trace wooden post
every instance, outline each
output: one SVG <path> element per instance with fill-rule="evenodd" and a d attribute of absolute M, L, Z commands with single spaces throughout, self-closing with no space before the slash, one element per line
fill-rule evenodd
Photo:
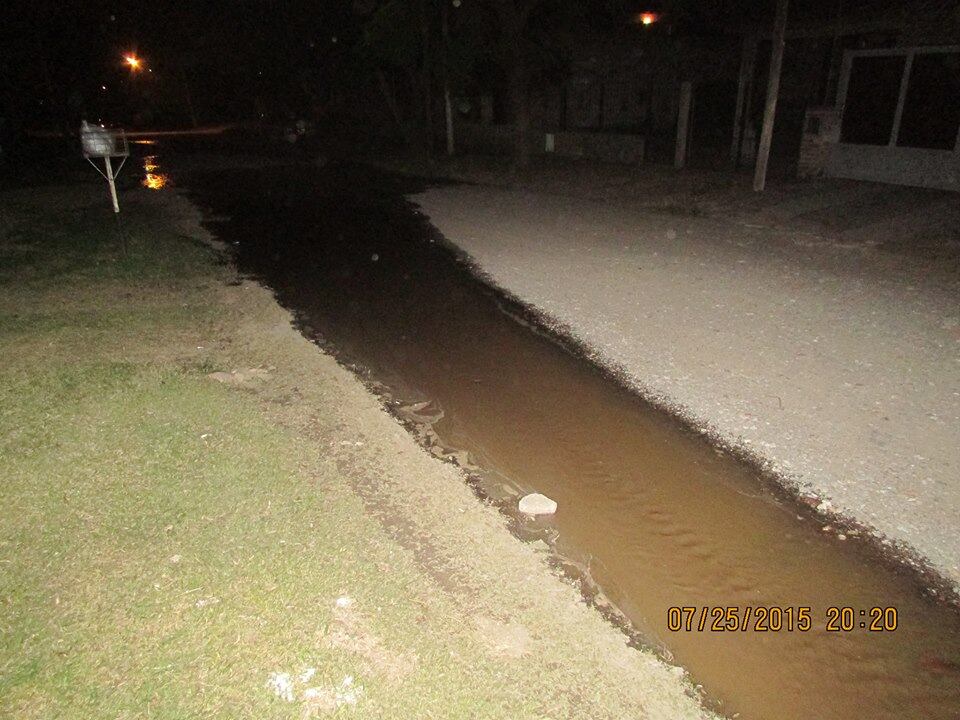
<path fill-rule="evenodd" d="M 744 36 L 741 58 L 731 148 L 731 160 L 734 166 L 738 166 L 740 157 L 744 123 L 749 121 L 749 114 L 752 104 L 751 99 L 757 49 L 757 36 L 751 33 Z"/>
<path fill-rule="evenodd" d="M 434 150 L 433 100 L 432 83 L 432 55 L 431 51 L 430 22 L 427 0 L 421 0 L 420 5 L 421 36 L 422 52 L 421 82 L 423 95 L 424 127 L 427 154 L 432 155 Z"/>
<path fill-rule="evenodd" d="M 681 82 L 680 92 L 676 142 L 675 161 L 675 169 L 679 170 L 685 166 L 686 160 L 689 129 L 689 124 L 692 101 L 692 82 L 688 81 Z"/>
<path fill-rule="evenodd" d="M 447 0 L 441 0 L 441 15 L 443 47 L 444 97 L 446 129 L 446 148 L 448 156 L 453 156 L 455 152 L 453 113 L 450 88 L 449 51 L 449 26 Z"/>
<path fill-rule="evenodd" d="M 753 70 L 752 69 L 746 87 L 743 114 L 743 122 L 741 125 L 741 138 L 739 147 L 738 166 L 744 155 L 744 149 L 747 138 L 747 129 L 753 130 L 751 123 L 752 122 L 755 94 L 756 83 Z M 755 70 L 757 52 L 755 48 L 753 58 L 753 67 Z M 751 160 L 755 157 L 755 153 L 754 148 L 751 148 L 750 155 Z M 759 37 L 757 40 L 759 44 Z"/>
<path fill-rule="evenodd" d="M 455 150 L 452 103 L 450 93 L 449 83 L 445 83 L 444 91 L 446 130 L 446 147 L 448 156 L 454 156 Z"/>
<path fill-rule="evenodd" d="M 109 155 L 104 157 L 106 174 L 113 208 L 115 214 L 119 212 L 118 198 L 115 184 L 116 176 L 113 171 L 111 159 Z"/>
<path fill-rule="evenodd" d="M 788 0 L 777 0 L 776 12 L 773 31 L 767 92 L 763 122 L 757 156 L 753 186 L 754 191 L 761 191 L 765 189 L 766 178 L 777 103 L 779 91 L 780 79 L 785 41 L 785 35 L 787 20 Z"/>

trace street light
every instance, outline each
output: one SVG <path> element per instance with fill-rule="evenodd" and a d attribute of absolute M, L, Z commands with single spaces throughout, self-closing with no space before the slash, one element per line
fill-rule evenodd
<path fill-rule="evenodd" d="M 649 26 L 657 22 L 659 18 L 658 14 L 654 12 L 642 12 L 636 16 L 637 21 L 641 24 L 645 26 Z"/>
<path fill-rule="evenodd" d="M 124 57 L 124 62 L 129 66 L 132 71 L 138 71 L 141 67 L 141 60 L 133 54 L 129 54 Z"/>

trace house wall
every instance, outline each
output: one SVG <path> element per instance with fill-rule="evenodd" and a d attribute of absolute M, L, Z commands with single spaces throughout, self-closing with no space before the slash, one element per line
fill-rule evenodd
<path fill-rule="evenodd" d="M 854 62 L 859 58 L 903 58 L 898 97 L 889 136 L 883 143 L 846 142 L 842 131 L 833 141 L 826 143 L 825 173 L 829 176 L 960 191 L 960 128 L 956 129 L 957 134 L 952 149 L 932 149 L 899 145 L 901 118 L 909 95 L 912 66 L 915 58 L 943 52 L 952 56 L 960 51 L 960 46 L 939 47 L 901 47 L 885 50 L 848 51 L 845 55 L 837 97 L 838 118 L 841 131 L 844 123 L 844 113 L 850 111 L 852 93 L 848 97 L 848 87 Z M 860 97 L 876 97 L 873 84 L 868 95 L 861 88 Z M 877 117 L 873 114 L 856 117 Z"/>
<path fill-rule="evenodd" d="M 832 177 L 866 180 L 886 183 L 960 191 L 960 152 L 883 146 L 860 146 L 837 144 L 831 147 L 826 160 L 825 174 Z"/>

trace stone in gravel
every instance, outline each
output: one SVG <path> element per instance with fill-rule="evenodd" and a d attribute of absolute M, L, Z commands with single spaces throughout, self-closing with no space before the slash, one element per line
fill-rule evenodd
<path fill-rule="evenodd" d="M 539 493 L 532 493 L 521 498 L 518 505 L 520 512 L 531 515 L 547 515 L 554 514 L 557 509 L 557 503 L 546 496 Z"/>

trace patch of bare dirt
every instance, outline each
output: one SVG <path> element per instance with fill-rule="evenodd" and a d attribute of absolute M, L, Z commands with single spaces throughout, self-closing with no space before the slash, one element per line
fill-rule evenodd
<path fill-rule="evenodd" d="M 533 647 L 533 639 L 528 629 L 523 625 L 513 621 L 503 622 L 489 616 L 479 616 L 474 618 L 475 635 L 478 641 L 491 656 L 509 659 L 519 659 L 529 654 Z"/>
<path fill-rule="evenodd" d="M 250 386 L 266 380 L 270 377 L 270 370 L 259 368 L 250 368 L 246 369 L 236 369 L 228 372 L 220 371 L 209 373 L 207 377 L 218 382 L 229 385 L 240 386 Z"/>
<path fill-rule="evenodd" d="M 371 671 L 391 681 L 399 681 L 414 671 L 418 663 L 416 654 L 409 652 L 401 652 L 385 647 L 381 639 L 369 629 L 369 624 L 359 610 L 353 604 L 339 603 L 334 607 L 334 617 L 323 637 L 323 643 L 327 648 L 344 650 L 359 657 L 367 670 Z"/>

